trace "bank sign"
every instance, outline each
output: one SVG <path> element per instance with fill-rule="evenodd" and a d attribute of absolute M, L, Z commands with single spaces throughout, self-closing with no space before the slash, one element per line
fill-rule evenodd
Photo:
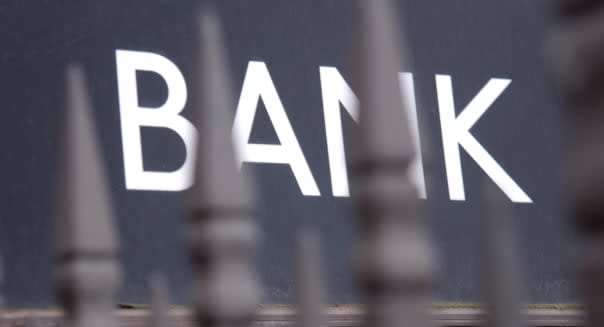
<path fill-rule="evenodd" d="M 158 1 L 124 3 L 110 2 L 60 5 L 46 3 L 7 7 L 0 15 L 6 27 L 0 31 L 0 39 L 7 49 L 0 58 L 0 82 L 4 106 L 2 171 L 4 184 L 0 196 L 8 201 L 1 209 L 0 247 L 7 261 L 8 303 L 13 306 L 44 306 L 52 303 L 52 239 L 56 173 L 64 104 L 63 71 L 67 62 L 81 61 L 90 80 L 91 94 L 110 179 L 121 235 L 124 278 L 121 302 L 146 302 L 146 276 L 155 270 L 167 274 L 175 302 L 187 302 L 189 275 L 183 239 L 183 193 L 190 187 L 196 129 L 191 119 L 195 56 L 195 2 L 186 0 L 174 5 Z M 575 300 L 567 261 L 569 232 L 565 220 L 561 175 L 563 145 L 562 125 L 543 61 L 543 44 L 548 32 L 547 8 L 539 2 L 452 1 L 400 1 L 400 12 L 412 65 L 400 67 L 396 73 L 418 156 L 412 164 L 410 177 L 419 189 L 442 261 L 438 300 L 480 302 L 481 222 L 485 213 L 482 192 L 485 183 L 495 184 L 513 205 L 523 258 L 528 291 L 533 302 L 567 302 Z M 346 141 L 357 126 L 358 102 L 351 65 L 355 38 L 351 4 L 344 0 L 286 2 L 273 0 L 237 1 L 220 3 L 235 87 L 232 133 L 239 165 L 255 175 L 258 204 L 258 220 L 262 233 L 258 264 L 266 287 L 265 302 L 286 304 L 292 301 L 293 238 L 302 227 L 314 227 L 322 237 L 330 303 L 355 303 L 359 299 L 353 288 L 354 268 L 355 212 L 350 199 L 349 164 L 353 145 Z"/>

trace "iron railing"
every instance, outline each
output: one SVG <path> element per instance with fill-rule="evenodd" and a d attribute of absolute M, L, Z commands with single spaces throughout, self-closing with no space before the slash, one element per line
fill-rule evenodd
<path fill-rule="evenodd" d="M 604 326 L 604 209 L 601 201 L 604 197 L 604 153 L 600 142 L 604 139 L 604 118 L 602 109 L 604 77 L 604 8 L 599 1 L 560 1 L 559 24 L 554 37 L 552 53 L 562 89 L 566 91 L 574 138 L 571 179 L 575 222 L 580 234 L 581 257 L 579 268 L 587 320 L 577 311 L 542 313 L 522 310 L 523 291 L 510 221 L 511 213 L 498 191 L 487 189 L 488 209 L 485 213 L 483 287 L 488 303 L 487 310 L 437 311 L 430 309 L 430 298 L 437 269 L 437 260 L 417 198 L 417 191 L 409 178 L 409 168 L 415 154 L 396 76 L 402 57 L 392 0 L 357 0 L 358 31 L 356 72 L 360 97 L 360 125 L 355 136 L 354 198 L 358 205 L 360 233 L 358 241 L 358 286 L 364 300 L 364 308 L 339 312 L 334 309 L 324 311 L 319 242 L 312 232 L 306 231 L 300 235 L 297 266 L 297 312 L 258 310 L 261 290 L 253 265 L 258 230 L 253 217 L 254 200 L 250 182 L 238 169 L 232 147 L 229 129 L 233 101 L 220 22 L 213 6 L 206 4 L 199 17 L 197 81 L 195 96 L 196 120 L 199 131 L 193 187 L 189 191 L 186 237 L 193 270 L 193 310 L 168 309 L 167 285 L 160 275 L 151 277 L 151 312 L 114 312 L 121 271 L 115 219 L 92 114 L 91 104 L 82 67 L 74 63 L 67 70 L 67 109 L 56 227 L 56 294 L 63 311 L 14 312 L 0 315 L 2 325 L 48 326 L 58 324 L 74 327 L 144 326 L 161 327 L 195 324 L 206 327 L 245 327 L 255 323 L 276 326 L 296 324 L 300 327 L 344 326 L 366 326 L 377 327 L 486 324 L 493 327 L 532 325 L 577 325 Z M 0 267 L 0 309 L 2 304 L 2 276 Z"/>

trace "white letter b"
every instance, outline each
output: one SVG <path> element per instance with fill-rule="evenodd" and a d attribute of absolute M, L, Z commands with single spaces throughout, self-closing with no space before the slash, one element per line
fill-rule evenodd
<path fill-rule="evenodd" d="M 123 148 L 125 180 L 127 189 L 142 190 L 173 191 L 181 191 L 191 186 L 191 177 L 196 137 L 197 133 L 194 126 L 186 119 L 179 114 L 184 108 L 187 98 L 187 93 L 185 81 L 179 69 L 169 60 L 162 56 L 152 53 L 121 50 L 116 50 L 116 62 Z M 178 134 L 185 144 L 186 152 L 184 162 L 179 169 L 169 172 L 147 171 L 143 170 L 143 160 L 140 128 L 141 126 L 167 128 Z M 150 71 L 158 74 L 165 80 L 168 91 L 167 99 L 163 105 L 157 108 L 141 107 L 138 102 L 138 92 L 136 76 L 136 70 L 143 71 Z"/>

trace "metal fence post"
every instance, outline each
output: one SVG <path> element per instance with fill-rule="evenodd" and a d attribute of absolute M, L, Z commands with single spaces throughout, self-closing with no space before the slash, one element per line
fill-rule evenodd
<path fill-rule="evenodd" d="M 1 318 L 4 307 L 4 272 L 3 261 L 1 253 L 0 254 L 0 320 Z"/>
<path fill-rule="evenodd" d="M 86 81 L 82 68 L 72 64 L 67 70 L 67 108 L 64 145 L 58 196 L 59 211 L 56 220 L 56 273 L 57 295 L 66 312 L 65 322 L 68 327 L 111 327 L 116 325 L 113 315 L 116 295 L 120 278 L 120 267 L 118 261 L 118 242 L 113 220 L 114 216 L 101 153 L 95 131 L 90 100 L 87 93 Z"/>
<path fill-rule="evenodd" d="M 0 254 L 0 327 L 4 327 L 7 325 L 5 319 L 6 319 L 4 315 L 4 304 L 5 306 L 4 297 L 4 272 L 3 261 L 1 253 Z"/>
<path fill-rule="evenodd" d="M 158 274 L 153 274 L 150 278 L 149 282 L 151 309 L 148 326 L 151 327 L 169 327 L 170 325 L 168 304 L 169 305 L 168 287 L 166 282 L 162 275 Z"/>
<path fill-rule="evenodd" d="M 253 260 L 258 231 L 253 218 L 253 198 L 245 176 L 239 172 L 233 149 L 231 134 L 232 118 L 235 107 L 230 82 L 231 76 L 226 62 L 227 57 L 219 19 L 212 5 L 202 9 L 198 26 L 200 35 L 199 50 L 199 65 L 197 69 L 196 120 L 199 133 L 193 186 L 189 192 L 191 211 L 188 223 L 188 240 L 194 273 L 193 299 L 196 318 L 199 326 L 210 327 L 242 327 L 251 324 L 261 292 L 253 266 Z"/>
<path fill-rule="evenodd" d="M 360 105 L 359 112 L 359 127 L 356 141 L 357 155 L 354 168 L 356 196 L 360 209 L 360 223 L 361 235 L 359 252 L 361 289 L 367 303 L 367 326 L 376 327 L 411 326 L 419 327 L 431 325 L 428 304 L 436 266 L 432 246 L 426 234 L 424 223 L 418 209 L 418 191 L 409 178 L 409 167 L 416 154 L 399 87 L 398 74 L 402 57 L 394 6 L 391 0 L 357 0 L 359 34 L 355 53 Z"/>
<path fill-rule="evenodd" d="M 588 326 L 604 326 L 604 206 L 602 202 L 604 198 L 604 152 L 602 152 L 602 143 L 604 139 L 604 85 L 603 81 L 604 71 L 604 7 L 601 1 L 560 0 L 556 9 L 558 23 L 552 35 L 551 53 L 553 69 L 567 101 L 567 115 L 570 127 L 570 137 L 568 158 L 571 158 L 566 170 L 570 172 L 569 182 L 574 224 L 578 231 L 578 280 L 586 310 Z"/>
<path fill-rule="evenodd" d="M 42 327 L 42 324 L 39 317 L 38 318 L 35 314 L 31 314 L 26 316 L 23 321 L 23 327 Z"/>
<path fill-rule="evenodd" d="M 493 187 L 486 187 L 487 209 L 483 224 L 483 260 L 484 264 L 483 285 L 488 305 L 487 326 L 492 327 L 519 327 L 525 325 L 522 313 L 522 308 L 524 292 L 517 252 L 517 248 L 512 225 L 509 202 L 501 192 Z"/>
<path fill-rule="evenodd" d="M 298 311 L 298 327 L 325 327 L 324 306 L 324 285 L 321 273 L 321 259 L 319 241 L 316 235 L 308 230 L 304 230 L 299 235 L 297 246 L 297 265 L 296 269 L 297 277 L 297 286 L 296 284 Z"/>

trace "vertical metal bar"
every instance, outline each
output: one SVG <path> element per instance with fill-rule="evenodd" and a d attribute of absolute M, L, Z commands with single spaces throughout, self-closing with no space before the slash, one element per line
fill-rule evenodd
<path fill-rule="evenodd" d="M 208 327 L 238 327 L 249 326 L 256 310 L 261 292 L 253 266 L 253 261 L 258 231 L 253 218 L 253 199 L 246 177 L 239 171 L 235 156 L 231 136 L 232 118 L 235 107 L 230 82 L 230 72 L 226 61 L 227 57 L 219 20 L 213 6 L 207 5 L 201 12 L 198 29 L 200 34 L 196 100 L 196 121 L 199 132 L 194 182 L 189 194 L 191 213 L 189 218 L 187 231 L 194 276 L 193 298 L 195 315 L 199 326 Z"/>
<path fill-rule="evenodd" d="M 524 292 L 517 252 L 517 247 L 512 226 L 509 203 L 503 194 L 493 186 L 486 189 L 486 196 L 488 208 L 483 224 L 484 228 L 483 256 L 484 268 L 483 283 L 488 305 L 487 327 L 518 327 L 526 325 L 522 315 L 522 306 L 524 298 Z"/>
<path fill-rule="evenodd" d="M 34 314 L 27 314 L 24 318 L 23 323 L 23 327 L 42 327 L 42 324 L 39 317 Z"/>
<path fill-rule="evenodd" d="M 587 313 L 587 326 L 604 326 L 604 172 L 604 154 L 602 147 L 604 136 L 604 3 L 599 1 L 562 0 L 558 2 L 557 24 L 552 35 L 551 53 L 554 72 L 556 73 L 559 85 L 567 100 L 567 113 L 570 130 L 567 170 L 570 176 L 569 185 L 575 226 L 578 232 L 578 281 Z"/>
<path fill-rule="evenodd" d="M 4 307 L 4 270 L 2 254 L 0 252 L 0 320 L 2 315 L 2 314 Z"/>
<path fill-rule="evenodd" d="M 297 247 L 297 265 L 296 269 L 297 275 L 297 285 L 296 289 L 297 293 L 298 309 L 298 327 L 325 327 L 325 319 L 323 310 L 324 300 L 324 284 L 320 270 L 321 264 L 320 245 L 316 234 L 308 230 L 305 230 L 299 235 Z"/>
<path fill-rule="evenodd" d="M 153 274 L 150 278 L 149 283 L 151 303 L 151 310 L 148 327 L 170 327 L 168 304 L 169 305 L 168 287 L 164 277 L 159 274 Z"/>
<path fill-rule="evenodd" d="M 356 140 L 357 155 L 354 170 L 356 184 L 354 190 L 360 209 L 360 224 L 361 234 L 359 254 L 360 281 L 362 292 L 367 303 L 367 326 L 378 327 L 413 326 L 417 327 L 431 325 L 428 303 L 435 273 L 435 259 L 432 245 L 426 233 L 424 223 L 418 209 L 418 190 L 409 178 L 409 169 L 415 153 L 408 121 L 406 117 L 398 82 L 398 72 L 401 67 L 402 56 L 394 5 L 391 0 L 357 0 L 358 34 L 355 54 L 358 60 L 356 64 L 360 104 L 358 136 Z"/>
<path fill-rule="evenodd" d="M 120 268 L 117 257 L 118 253 L 117 234 L 114 225 L 114 217 L 100 147 L 96 137 L 91 104 L 87 92 L 86 80 L 82 68 L 72 64 L 67 70 L 67 111 L 65 125 L 65 136 L 59 188 L 59 211 L 56 220 L 56 273 L 57 295 L 66 312 L 66 325 L 70 327 L 111 327 L 116 325 L 113 315 L 115 300 L 120 278 Z"/>
<path fill-rule="evenodd" d="M 4 270 L 3 261 L 1 253 L 0 254 L 0 327 L 4 327 L 7 325 L 6 320 L 4 313 L 5 304 L 4 295 L 4 284 L 5 286 L 4 277 Z"/>

